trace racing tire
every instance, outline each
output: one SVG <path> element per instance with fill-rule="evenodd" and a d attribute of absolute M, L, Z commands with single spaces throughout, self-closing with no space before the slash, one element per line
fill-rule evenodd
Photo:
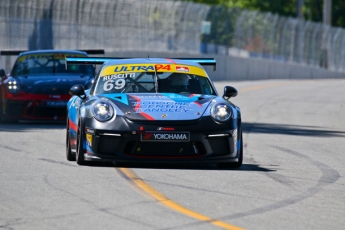
<path fill-rule="evenodd" d="M 85 162 L 84 155 L 85 151 L 84 147 L 82 143 L 83 142 L 82 138 L 84 134 L 83 135 L 83 131 L 80 126 L 81 125 L 81 121 L 79 121 L 77 133 L 76 153 L 76 161 L 78 165 L 86 165 L 86 160 Z"/>
<path fill-rule="evenodd" d="M 70 136 L 69 125 L 68 118 L 67 118 L 66 135 L 66 157 L 68 161 L 75 161 L 76 159 L 76 155 L 71 152 L 70 140 Z"/>
<path fill-rule="evenodd" d="M 241 140 L 240 155 L 238 161 L 238 162 L 222 163 L 218 163 L 217 167 L 220 168 L 238 168 L 242 166 L 243 162 L 243 139 L 242 130 L 240 136 L 241 136 Z"/>

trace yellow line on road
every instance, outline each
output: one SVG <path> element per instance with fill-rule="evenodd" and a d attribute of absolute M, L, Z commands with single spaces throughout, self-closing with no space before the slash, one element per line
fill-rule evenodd
<path fill-rule="evenodd" d="M 171 200 L 161 193 L 145 182 L 131 170 L 127 168 L 119 168 L 118 170 L 139 188 L 146 193 L 153 197 L 161 203 L 174 210 L 178 212 L 198 220 L 209 223 L 216 226 L 226 229 L 233 230 L 243 230 L 243 228 L 238 227 L 219 220 L 214 219 L 196 212 L 184 207 L 177 203 Z M 262 89 L 271 87 L 284 85 L 291 84 L 291 82 L 276 83 L 260 85 L 249 87 L 244 88 L 239 91 L 244 92 Z"/>
<path fill-rule="evenodd" d="M 125 176 L 137 186 L 145 192 L 159 201 L 159 202 L 176 211 L 183 214 L 198 220 L 209 223 L 214 225 L 225 229 L 236 230 L 241 230 L 244 228 L 240 228 L 219 220 L 213 219 L 204 215 L 198 213 L 186 208 L 171 200 L 145 182 L 131 170 L 127 168 L 119 168 L 120 172 Z"/>

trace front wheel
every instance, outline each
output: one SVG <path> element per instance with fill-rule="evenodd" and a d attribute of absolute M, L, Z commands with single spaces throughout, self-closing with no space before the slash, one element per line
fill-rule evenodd
<path fill-rule="evenodd" d="M 243 162 L 243 139 L 242 130 L 240 136 L 241 137 L 241 141 L 240 152 L 238 162 L 224 163 L 218 163 L 218 165 L 216 165 L 220 168 L 238 168 L 242 166 Z"/>
<path fill-rule="evenodd" d="M 83 144 L 83 134 L 81 126 L 81 121 L 79 121 L 77 135 L 76 152 L 76 161 L 78 165 L 85 165 L 86 163 L 84 157 L 85 150 Z"/>
<path fill-rule="evenodd" d="M 76 159 L 76 158 L 75 154 L 72 153 L 70 143 L 70 134 L 69 127 L 69 123 L 67 120 L 66 133 L 66 157 L 68 161 L 75 161 Z"/>

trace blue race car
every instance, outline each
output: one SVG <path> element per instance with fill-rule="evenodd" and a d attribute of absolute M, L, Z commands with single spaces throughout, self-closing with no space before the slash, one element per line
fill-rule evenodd
<path fill-rule="evenodd" d="M 91 88 L 87 90 L 80 84 L 73 86 L 69 91 L 72 96 L 67 105 L 68 111 L 66 134 L 66 156 L 69 161 L 76 160 L 77 164 L 84 165 L 91 161 L 102 161 L 120 163 L 128 162 L 187 163 L 215 163 L 222 167 L 241 167 L 243 159 L 243 144 L 240 108 L 231 103 L 228 99 L 237 95 L 237 90 L 230 86 L 225 86 L 223 95 L 220 97 L 202 65 L 216 65 L 215 59 L 209 58 L 190 59 L 184 58 L 175 59 L 157 58 L 72 58 L 66 57 L 66 65 L 85 64 L 102 64 L 100 69 Z"/>
<path fill-rule="evenodd" d="M 100 54 L 105 52 L 102 50 L 89 50 L 85 51 L 71 50 L 33 50 L 29 51 L 1 51 L 0 55 L 18 55 L 18 56 L 9 75 L 2 74 L 0 81 L 0 122 L 17 121 L 21 120 L 42 121 L 66 121 L 66 106 L 68 101 L 71 97 L 69 90 L 74 84 L 82 84 L 86 89 L 90 87 L 95 76 L 95 68 L 91 65 L 86 66 L 76 65 L 70 65 L 66 69 L 65 62 L 65 57 L 88 57 L 88 54 Z"/>

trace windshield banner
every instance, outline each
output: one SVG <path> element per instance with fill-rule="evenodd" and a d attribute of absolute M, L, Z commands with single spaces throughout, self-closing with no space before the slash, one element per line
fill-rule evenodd
<path fill-rule="evenodd" d="M 104 68 L 100 76 L 102 77 L 111 75 L 116 74 L 122 74 L 140 72 L 178 72 L 182 73 L 198 75 L 200 76 L 207 77 L 206 73 L 205 72 L 202 68 L 195 66 L 182 65 L 172 64 L 155 64 L 157 65 L 151 64 L 127 64 L 123 65 L 115 65 L 109 66 Z"/>

